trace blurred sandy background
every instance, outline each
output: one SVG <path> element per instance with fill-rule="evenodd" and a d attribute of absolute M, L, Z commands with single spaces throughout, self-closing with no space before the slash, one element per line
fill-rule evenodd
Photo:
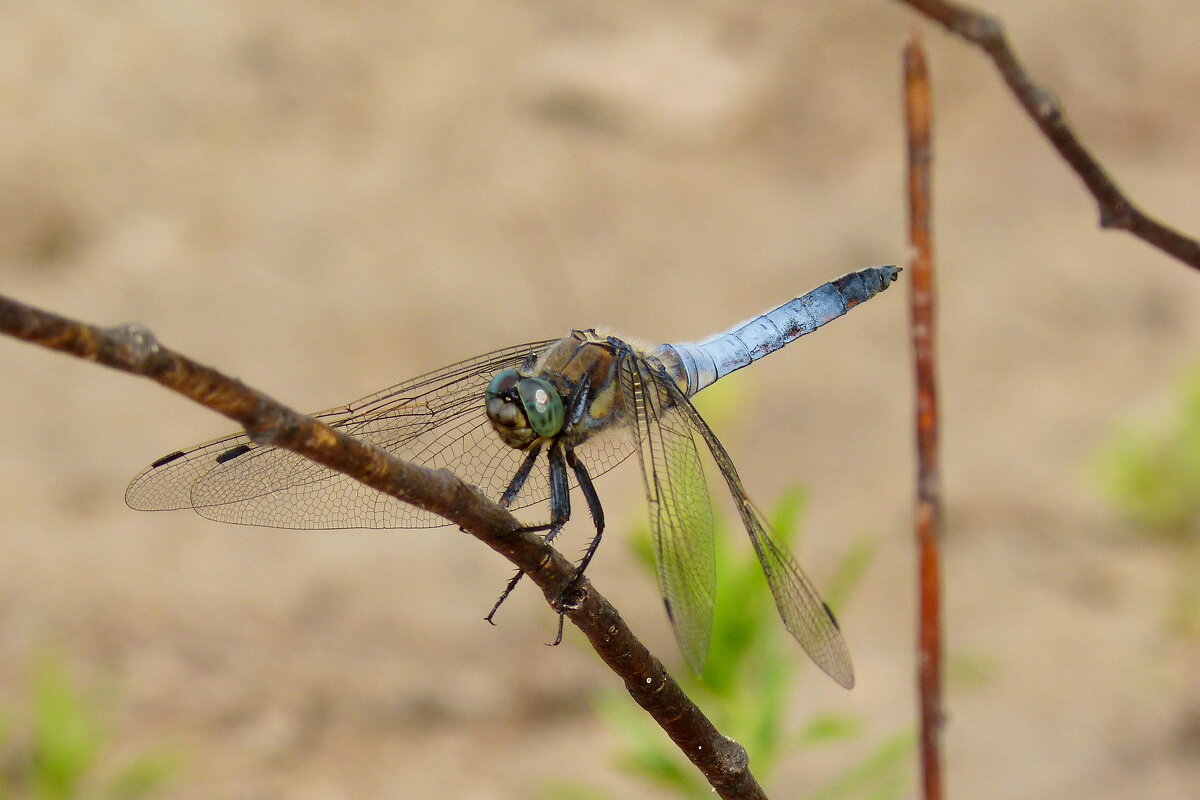
<path fill-rule="evenodd" d="M 1166 403 L 1171 383 L 1200 353 L 1200 276 L 1128 237 L 1098 231 L 1093 203 L 1028 122 L 980 55 L 889 2 L 201 2 L 93 3 L 46 0 L 4 5 L 0 26 L 0 283 L 11 296 L 98 323 L 145 322 L 170 346 L 243 377 L 302 410 L 323 409 L 476 352 L 600 324 L 650 341 L 699 338 L 855 268 L 905 261 L 899 54 L 910 30 L 924 30 L 936 89 L 936 211 L 949 539 L 946 552 L 949 656 L 974 677 L 949 676 L 947 755 L 951 796 L 999 798 L 1186 798 L 1200 786 L 1200 695 L 1196 688 L 1197 646 L 1167 629 L 1185 569 L 1179 550 L 1130 537 L 1082 478 L 1088 458 L 1117 418 Z M 7 340 L 0 346 L 0 706 L 18 731 L 38 654 L 60 652 L 82 686 L 108 686 L 113 761 L 165 741 L 187 755 L 169 795 L 182 798 L 524 798 L 553 777 L 570 777 L 633 799 L 652 795 L 612 771 L 610 735 L 587 704 L 588 693 L 615 683 L 586 651 L 545 647 L 555 620 L 528 586 L 502 610 L 498 629 L 482 622 L 510 566 L 455 531 L 302 533 L 222 526 L 188 514 L 134 514 L 121 501 L 127 479 L 157 456 L 227 430 L 225 422 L 151 385 Z M 791 762 L 771 796 L 796 797 L 913 721 L 910 390 L 904 284 L 736 379 L 745 414 L 717 429 L 762 505 L 795 483 L 812 490 L 802 561 L 820 586 L 857 536 L 878 537 L 881 552 L 843 618 L 860 685 L 847 694 L 807 665 L 794 701 L 797 721 L 820 709 L 868 719 L 864 735 L 832 754 Z M 992 3 L 1034 76 L 1055 90 L 1090 145 L 1147 210 L 1188 231 L 1200 231 L 1200 89 L 1194 2 L 1108 4 L 1022 1 Z M 601 480 L 612 531 L 590 574 L 655 650 L 679 664 L 653 585 L 633 569 L 619 533 L 644 515 L 630 466 Z M 563 546 L 583 547 L 578 523 Z"/>

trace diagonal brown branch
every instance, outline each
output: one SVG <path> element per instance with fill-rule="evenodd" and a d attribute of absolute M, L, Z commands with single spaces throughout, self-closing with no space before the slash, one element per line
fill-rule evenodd
<path fill-rule="evenodd" d="M 1034 83 L 1020 64 L 1008 43 L 1000 20 L 970 8 L 943 0 L 900 0 L 909 6 L 985 51 L 991 58 L 1012 92 L 1043 133 L 1082 180 L 1098 204 L 1101 227 L 1124 230 L 1190 266 L 1200 270 L 1200 243 L 1148 216 L 1127 198 L 1102 166 L 1078 138 L 1066 120 L 1062 108 L 1052 94 Z"/>
<path fill-rule="evenodd" d="M 925 800 L 942 800 L 942 764 L 940 744 L 943 721 L 942 703 L 941 578 L 939 543 L 941 532 L 941 492 L 938 441 L 938 410 L 936 381 L 934 295 L 931 216 L 932 148 L 929 82 L 923 49 L 915 36 L 904 50 L 904 65 L 908 158 L 910 241 L 914 249 L 910 287 L 916 397 L 917 483 L 916 500 L 916 540 L 918 552 L 919 617 L 918 624 L 921 763 Z"/>
<path fill-rule="evenodd" d="M 285 448 L 401 500 L 439 514 L 483 541 L 531 577 L 554 607 L 574 573 L 574 565 L 533 533 L 519 530 L 520 524 L 510 513 L 446 470 L 429 470 L 404 461 L 296 412 L 253 388 L 161 346 L 151 332 L 137 324 L 105 329 L 73 321 L 0 296 L 0 330 L 17 338 L 150 379 L 240 423 L 257 442 Z M 586 580 L 563 609 L 604 661 L 623 680 L 632 698 L 643 707 L 704 775 L 719 797 L 729 800 L 767 800 L 749 769 L 745 748 L 720 733 L 672 679 L 660 662 L 641 644 L 608 601 Z"/>

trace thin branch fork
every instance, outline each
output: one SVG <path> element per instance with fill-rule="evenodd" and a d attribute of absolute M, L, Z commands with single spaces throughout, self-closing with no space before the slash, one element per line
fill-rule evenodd
<path fill-rule="evenodd" d="M 1200 242 L 1183 234 L 1145 214 L 1123 193 L 1104 168 L 1078 138 L 1066 120 L 1063 110 L 1053 94 L 1035 84 L 1018 61 L 1004 34 L 1002 24 L 998 19 L 970 8 L 944 0 L 900 0 L 905 4 L 986 52 L 991 58 L 1011 91 L 1042 132 L 1081 179 L 1098 204 L 1101 228 L 1124 230 L 1193 268 L 1200 269 Z"/>
<path fill-rule="evenodd" d="M 148 329 L 134 324 L 106 329 L 77 322 L 0 296 L 0 331 L 26 341 L 150 379 L 239 423 L 257 443 L 285 448 L 398 499 L 440 515 L 488 545 L 531 577 L 554 608 L 575 572 L 574 565 L 534 533 L 522 530 L 518 519 L 446 470 L 430 470 L 407 462 L 297 412 L 245 384 L 163 347 Z M 749 769 L 749 758 L 741 745 L 722 735 L 668 674 L 660 661 L 640 643 L 612 605 L 585 579 L 561 609 L 582 632 L 605 663 L 622 679 L 632 698 L 649 713 L 706 778 L 719 797 L 729 800 L 767 800 Z"/>

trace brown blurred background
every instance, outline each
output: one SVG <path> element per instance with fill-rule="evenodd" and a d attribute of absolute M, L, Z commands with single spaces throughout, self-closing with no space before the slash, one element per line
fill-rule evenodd
<path fill-rule="evenodd" d="M 1098 231 L 1093 203 L 1019 110 L 983 57 L 891 2 L 205 2 L 95 3 L 64 0 L 6 5 L 0 19 L 0 280 L 6 294 L 96 323 L 144 322 L 169 344 L 307 410 L 328 407 L 474 353 L 598 324 L 651 341 L 700 338 L 856 268 L 906 261 L 899 51 L 911 30 L 923 30 L 935 83 L 937 241 L 947 503 L 948 780 L 951 796 L 999 798 L 1185 798 L 1200 786 L 1200 696 L 1195 685 L 1197 642 L 1171 634 L 1168 622 L 1186 572 L 1177 547 L 1132 537 L 1082 477 L 1095 448 L 1125 414 L 1159 405 L 1200 350 L 1200 276 L 1127 236 Z M 158 455 L 228 430 L 224 421 L 149 384 L 9 341 L 0 346 L 0 708 L 17 738 L 39 654 L 57 652 L 81 686 L 105 686 L 112 761 L 166 741 L 186 758 L 167 795 L 183 798 L 520 798 L 563 776 L 637 799 L 654 795 L 612 769 L 613 740 L 586 700 L 615 682 L 587 651 L 546 647 L 555 618 L 526 586 L 489 628 L 481 619 L 509 575 L 509 564 L 456 531 L 304 533 L 224 526 L 187 514 L 134 514 L 121 501 L 127 479 Z M 912 384 L 903 285 L 734 379 L 744 410 L 717 428 L 763 506 L 797 483 L 812 491 L 801 560 L 820 586 L 857 537 L 876 537 L 880 552 L 843 618 L 860 685 L 847 694 L 807 665 L 793 701 L 797 721 L 822 710 L 866 718 L 864 733 L 833 753 L 790 761 L 771 796 L 795 797 L 913 722 Z M 1200 232 L 1200 85 L 1194 3 L 1103 4 L 1017 1 L 994 5 L 1030 70 L 1062 99 L 1073 122 L 1125 188 L 1168 223 Z M 646 514 L 630 465 L 601 480 L 612 531 L 590 574 L 657 652 L 680 664 L 652 583 L 634 568 L 620 535 Z M 573 554 L 587 526 L 571 525 L 564 547 Z"/>

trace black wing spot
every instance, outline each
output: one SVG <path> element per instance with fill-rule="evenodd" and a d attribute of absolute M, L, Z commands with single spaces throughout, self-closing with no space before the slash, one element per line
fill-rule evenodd
<path fill-rule="evenodd" d="M 834 627 L 840 631 L 840 626 L 834 614 L 826 602 L 822 602 L 822 605 L 831 622 L 833 623 Z"/>
<path fill-rule="evenodd" d="M 151 466 L 152 469 L 161 467 L 186 455 L 186 453 L 182 451 L 176 451 L 160 458 L 153 462 Z"/>
<path fill-rule="evenodd" d="M 250 445 L 242 444 L 221 453 L 215 459 L 217 464 L 223 464 L 248 452 L 252 449 Z"/>

